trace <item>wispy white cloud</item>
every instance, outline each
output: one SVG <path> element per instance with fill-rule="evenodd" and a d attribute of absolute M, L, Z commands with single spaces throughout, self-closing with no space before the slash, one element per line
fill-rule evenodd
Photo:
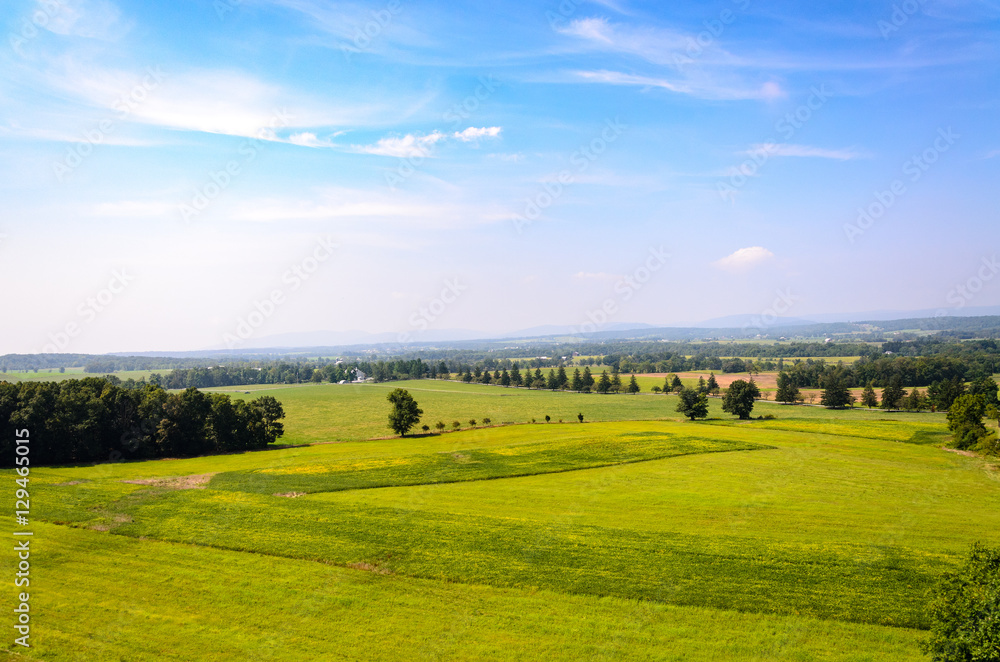
<path fill-rule="evenodd" d="M 704 80 L 698 81 L 678 76 L 672 79 L 661 77 L 639 75 L 607 70 L 576 71 L 572 74 L 579 80 L 595 83 L 665 89 L 676 93 L 689 95 L 701 98 L 725 100 L 770 100 L 784 97 L 788 95 L 779 83 L 770 80 L 755 87 L 713 83 Z"/>
<path fill-rule="evenodd" d="M 712 263 L 716 267 L 723 270 L 736 272 L 748 270 L 761 264 L 773 258 L 774 254 L 768 249 L 758 246 L 754 246 L 740 249 L 729 255 Z"/>
<path fill-rule="evenodd" d="M 419 157 L 429 157 L 434 146 L 451 138 L 467 143 L 477 141 L 484 138 L 498 138 L 502 131 L 502 127 L 468 127 L 467 129 L 450 134 L 446 134 L 436 130 L 426 135 L 420 135 L 408 134 L 401 137 L 389 137 L 383 138 L 371 145 L 356 145 L 352 147 L 353 151 L 361 153 L 402 158 Z"/>
<path fill-rule="evenodd" d="M 753 154 L 765 153 L 770 156 L 785 157 L 796 157 L 817 158 L 837 160 L 853 160 L 863 158 L 867 158 L 867 154 L 853 148 L 829 149 L 805 145 L 791 144 L 763 143 L 752 146 L 746 153 Z"/>
<path fill-rule="evenodd" d="M 115 40 L 129 31 L 131 25 L 122 19 L 120 11 L 116 5 L 106 0 L 36 0 L 37 12 L 47 17 L 46 21 L 38 23 L 45 29 L 55 34 L 105 40 Z"/>

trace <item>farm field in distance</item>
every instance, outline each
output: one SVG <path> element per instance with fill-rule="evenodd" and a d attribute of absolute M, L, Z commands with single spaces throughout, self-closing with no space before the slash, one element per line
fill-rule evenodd
<path fill-rule="evenodd" d="M 80 379 L 88 377 L 103 377 L 105 373 L 85 373 L 82 367 L 67 368 L 61 373 L 56 369 L 43 368 L 36 371 L 22 371 L 0 372 L 0 381 L 16 382 L 27 381 L 64 381 L 70 379 Z M 137 380 L 144 379 L 148 380 L 152 374 L 158 372 L 162 374 L 170 371 L 162 370 L 125 370 L 113 372 L 114 376 L 124 381 L 131 378 Z"/>
<path fill-rule="evenodd" d="M 381 384 L 236 387 L 221 389 L 240 399 L 272 394 L 285 405 L 286 443 L 337 442 L 230 455 L 32 470 L 31 495 L 37 534 L 37 643 L 19 659 L 302 659 L 352 650 L 352 659 L 419 657 L 443 659 L 571 659 L 922 660 L 918 644 L 926 635 L 925 594 L 944 570 L 954 567 L 973 541 L 1000 543 L 1000 493 L 996 471 L 983 461 L 940 449 L 947 438 L 944 416 L 757 403 L 753 414 L 774 414 L 774 420 L 736 421 L 712 398 L 709 421 L 680 421 L 675 396 L 574 394 L 422 380 Z M 514 425 L 388 439 L 386 393 L 397 386 L 408 389 L 424 411 L 424 423 L 490 419 Z M 92 571 L 113 556 L 115 573 Z"/>

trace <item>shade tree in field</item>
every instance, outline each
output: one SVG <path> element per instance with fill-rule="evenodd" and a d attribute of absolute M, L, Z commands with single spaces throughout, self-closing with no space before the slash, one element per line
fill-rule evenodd
<path fill-rule="evenodd" d="M 685 388 L 680 391 L 676 410 L 693 421 L 697 418 L 705 418 L 708 414 L 708 401 L 706 395 L 690 388 Z"/>
<path fill-rule="evenodd" d="M 391 403 L 392 408 L 389 414 L 389 426 L 393 431 L 401 436 L 405 436 L 410 429 L 419 423 L 423 411 L 418 407 L 417 403 L 405 389 L 396 388 L 387 395 L 387 400 Z"/>
<path fill-rule="evenodd" d="M 726 391 L 723 401 L 723 411 L 737 416 L 743 420 L 749 419 L 756 399 L 760 397 L 760 390 L 754 381 L 735 380 Z"/>

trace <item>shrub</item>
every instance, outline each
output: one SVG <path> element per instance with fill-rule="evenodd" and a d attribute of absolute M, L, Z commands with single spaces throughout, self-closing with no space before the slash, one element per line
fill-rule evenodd
<path fill-rule="evenodd" d="M 458 429 L 461 427 L 461 423 L 460 422 L 456 420 L 457 421 L 453 421 L 452 426 L 454 429 Z"/>
<path fill-rule="evenodd" d="M 443 430 L 446 426 L 444 422 L 440 421 L 438 421 L 435 425 L 436 429 L 440 430 L 439 431 Z"/>
<path fill-rule="evenodd" d="M 488 417 L 484 417 L 482 420 L 483 425 L 490 425 L 491 423 L 491 419 Z"/>

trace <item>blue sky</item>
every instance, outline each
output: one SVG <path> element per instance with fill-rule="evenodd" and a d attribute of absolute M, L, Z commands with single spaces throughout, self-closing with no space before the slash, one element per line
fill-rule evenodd
<path fill-rule="evenodd" d="M 136 2 L 104 0 L 12 0 L 0 10 L 6 37 L 0 48 L 0 142 L 4 212 L 0 220 L 4 323 L 0 329 L 0 352 L 176 350 L 244 344 L 267 335 L 300 331 L 361 329 L 418 340 L 431 329 L 468 329 L 493 333 L 546 324 L 626 323 L 682 324 L 735 313 L 790 316 L 883 309 L 942 309 L 1000 304 L 1000 280 L 991 266 L 998 247 L 996 186 L 1000 175 L 1000 2 L 990 1 L 839 2 L 818 7 L 794 2 L 639 3 L 616 0 L 525 3 L 407 2 L 342 3 L 295 0 Z"/>

